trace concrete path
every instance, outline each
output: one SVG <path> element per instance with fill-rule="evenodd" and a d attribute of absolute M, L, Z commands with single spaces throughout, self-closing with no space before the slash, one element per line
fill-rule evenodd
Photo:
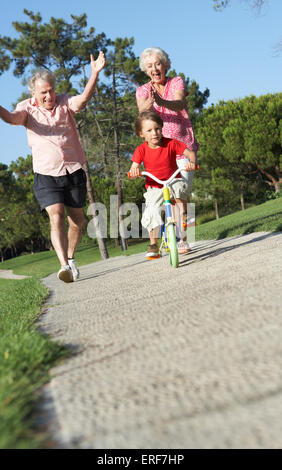
<path fill-rule="evenodd" d="M 74 348 L 74 355 L 52 371 L 53 379 L 44 389 L 41 408 L 41 417 L 46 423 L 58 448 L 134 449 L 245 448 L 282 448 L 282 335 L 281 280 L 282 233 L 256 233 L 222 240 L 196 243 L 192 253 L 181 257 L 180 268 L 170 268 L 168 257 L 148 262 L 144 259 L 144 254 L 115 258 L 81 267 L 81 281 L 69 284 L 60 283 L 54 274 L 43 280 L 51 291 L 46 312 L 40 317 L 39 326 L 53 338 Z"/>
<path fill-rule="evenodd" d="M 1 270 L 0 268 L 0 278 L 9 279 L 15 279 L 15 280 L 19 279 L 23 279 L 28 277 L 30 276 L 18 275 L 14 274 L 12 270 Z"/>

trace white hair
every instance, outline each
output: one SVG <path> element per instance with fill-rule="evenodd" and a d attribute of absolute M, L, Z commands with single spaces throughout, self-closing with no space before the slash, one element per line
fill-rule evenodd
<path fill-rule="evenodd" d="M 35 89 L 35 82 L 40 79 L 47 82 L 53 86 L 54 88 L 55 86 L 55 77 L 53 73 L 47 69 L 42 68 L 38 68 L 38 70 L 37 68 L 30 79 L 29 78 L 28 84 L 28 88 L 31 93 L 36 90 Z"/>
<path fill-rule="evenodd" d="M 161 48 L 155 47 L 145 49 L 140 56 L 139 63 L 140 69 L 144 72 L 146 68 L 146 61 L 147 57 L 153 54 L 157 55 L 161 63 L 165 66 L 167 70 L 170 68 L 171 64 L 168 54 L 163 50 Z"/>

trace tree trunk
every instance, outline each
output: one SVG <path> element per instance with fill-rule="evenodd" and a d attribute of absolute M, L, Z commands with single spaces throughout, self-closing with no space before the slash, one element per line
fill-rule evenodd
<path fill-rule="evenodd" d="M 122 236 L 124 232 L 124 225 L 120 209 L 122 205 L 122 192 L 120 172 L 120 163 L 119 142 L 119 138 L 118 117 L 117 112 L 116 89 L 116 83 L 115 68 L 113 68 L 113 85 L 114 107 L 114 129 L 115 151 L 116 173 L 116 181 L 118 201 L 118 212 L 119 224 L 121 236 L 121 247 L 122 251 L 127 250 L 127 240 Z"/>
<path fill-rule="evenodd" d="M 214 203 L 215 207 L 215 211 L 216 219 L 219 219 L 219 217 L 218 204 L 216 198 Z"/>
<path fill-rule="evenodd" d="M 87 191 L 89 202 L 92 206 L 94 208 L 93 215 L 94 220 L 96 216 L 95 206 L 95 203 L 93 191 L 90 179 L 90 176 L 88 162 L 86 162 L 83 166 L 83 168 L 86 174 L 87 184 Z M 109 257 L 105 241 L 104 239 L 98 236 L 98 233 L 97 235 L 97 239 L 100 252 L 102 258 L 104 259 L 108 259 Z"/>
<path fill-rule="evenodd" d="M 242 192 L 240 196 L 241 208 L 243 210 L 245 210 L 244 196 Z"/>
<path fill-rule="evenodd" d="M 271 184 L 274 186 L 276 194 L 280 192 L 280 185 L 279 178 L 277 181 L 274 176 L 264 170 L 256 163 L 258 170 L 265 176 L 270 180 Z"/>
<path fill-rule="evenodd" d="M 93 115 L 95 120 L 98 131 L 99 134 L 102 141 L 102 156 L 103 168 L 105 176 L 106 177 L 108 177 L 107 159 L 106 156 L 106 142 L 107 142 L 109 135 L 106 139 L 104 136 L 101 127 L 97 118 L 95 112 L 92 112 Z"/>
<path fill-rule="evenodd" d="M 108 176 L 107 163 L 105 147 L 105 143 L 103 141 L 103 145 L 102 156 L 103 166 L 104 174 L 107 179 Z"/>

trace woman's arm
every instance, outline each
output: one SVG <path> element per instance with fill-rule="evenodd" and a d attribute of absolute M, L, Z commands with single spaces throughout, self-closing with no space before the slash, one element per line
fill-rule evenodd
<path fill-rule="evenodd" d="M 176 90 L 174 96 L 174 100 L 165 100 L 155 91 L 153 92 L 154 98 L 155 101 L 157 105 L 164 107 L 173 111 L 180 111 L 184 109 L 186 107 L 185 92 L 182 88 L 181 90 Z"/>
<path fill-rule="evenodd" d="M 142 96 L 136 99 L 139 112 L 140 113 L 144 111 L 150 110 L 153 109 L 153 104 L 155 101 L 154 93 L 151 87 L 150 89 L 150 93 L 148 97 L 147 98 Z"/>

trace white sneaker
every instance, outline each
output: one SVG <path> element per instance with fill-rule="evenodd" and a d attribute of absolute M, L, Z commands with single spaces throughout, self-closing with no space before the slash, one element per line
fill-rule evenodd
<path fill-rule="evenodd" d="M 68 266 L 62 266 L 62 267 L 59 271 L 57 275 L 58 279 L 62 280 L 64 282 L 68 283 L 73 282 L 73 276 L 71 268 Z"/>
<path fill-rule="evenodd" d="M 72 272 L 73 277 L 73 281 L 75 281 L 79 278 L 80 274 L 78 267 L 75 260 L 73 259 L 69 259 L 68 262 Z"/>
<path fill-rule="evenodd" d="M 181 241 L 177 243 L 178 252 L 179 254 L 183 254 L 187 253 L 191 251 L 191 249 L 189 245 L 186 241 Z"/>

